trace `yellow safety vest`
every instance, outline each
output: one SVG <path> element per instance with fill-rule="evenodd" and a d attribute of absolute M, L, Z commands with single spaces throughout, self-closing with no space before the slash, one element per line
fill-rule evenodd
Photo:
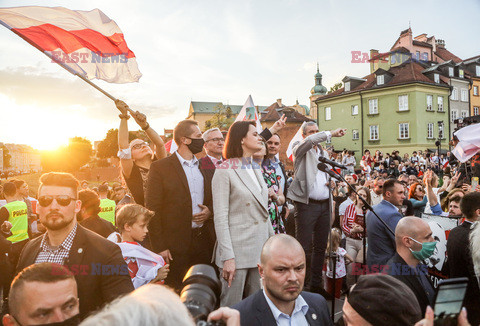
<path fill-rule="evenodd" d="M 14 201 L 2 206 L 6 208 L 9 213 L 9 222 L 13 225 L 10 231 L 12 234 L 12 236 L 8 237 L 7 240 L 13 243 L 19 242 L 25 240 L 29 238 L 28 233 L 28 219 L 27 206 L 25 202 L 21 201 Z"/>
<path fill-rule="evenodd" d="M 98 215 L 102 218 L 110 222 L 114 225 L 115 225 L 115 209 L 116 205 L 115 201 L 108 199 L 101 199 L 100 204 L 101 211 Z"/>

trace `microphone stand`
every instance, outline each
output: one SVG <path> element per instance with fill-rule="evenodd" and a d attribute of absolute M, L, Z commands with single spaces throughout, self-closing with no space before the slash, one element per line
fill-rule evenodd
<path fill-rule="evenodd" d="M 354 187 L 348 183 L 342 175 L 337 173 L 330 170 L 326 164 L 321 163 L 316 167 L 320 170 L 326 173 L 330 176 L 334 177 L 330 174 L 334 174 L 337 180 L 339 179 L 347 184 L 347 185 L 357 196 L 362 202 L 364 207 L 368 210 L 373 213 L 373 214 L 385 227 L 391 234 L 395 236 L 395 232 L 389 227 L 383 219 L 379 217 L 377 213 L 373 210 L 372 206 L 362 197 L 358 193 Z M 365 227 L 364 230 L 364 251 L 363 255 L 365 260 L 364 260 L 362 265 L 365 273 L 366 269 L 366 231 L 366 214 L 364 214 Z"/>

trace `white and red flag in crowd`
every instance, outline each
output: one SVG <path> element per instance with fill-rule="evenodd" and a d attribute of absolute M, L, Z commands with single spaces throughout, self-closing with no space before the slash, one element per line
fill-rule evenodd
<path fill-rule="evenodd" d="M 459 141 L 457 145 L 452 152 L 460 162 L 464 163 L 480 151 L 480 123 L 470 125 L 459 130 L 455 134 Z"/>
<path fill-rule="evenodd" d="M 256 125 L 258 133 L 259 133 L 263 130 L 260 121 L 259 115 L 256 108 L 255 107 L 251 95 L 249 95 L 244 105 L 237 116 L 235 120 L 235 122 L 240 121 L 245 121 L 254 120 L 256 123 Z"/>
<path fill-rule="evenodd" d="M 165 143 L 165 148 L 167 153 L 173 154 L 178 148 L 178 147 L 174 140 L 172 139 Z"/>
<path fill-rule="evenodd" d="M 290 142 L 286 151 L 286 154 L 288 158 L 292 161 L 293 161 L 293 145 L 303 140 L 302 133 L 302 129 L 304 125 L 307 122 L 303 122 L 303 124 L 301 125 L 296 133 Z"/>
<path fill-rule="evenodd" d="M 139 71 L 134 53 L 128 47 L 123 34 L 117 24 L 98 9 L 88 11 L 72 10 L 60 7 L 25 6 L 27 7 L 0 8 L 0 23 L 18 35 L 72 73 L 87 79 L 101 79 L 110 83 L 120 83 L 137 82 L 142 75 Z"/>

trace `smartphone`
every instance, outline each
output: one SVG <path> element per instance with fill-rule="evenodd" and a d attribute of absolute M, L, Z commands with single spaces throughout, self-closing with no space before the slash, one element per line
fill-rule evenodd
<path fill-rule="evenodd" d="M 440 325 L 452 324 L 456 325 L 457 318 L 462 308 L 468 282 L 468 278 L 463 277 L 461 278 L 457 278 L 442 280 L 439 281 L 435 299 L 434 310 L 435 320 L 434 325 Z"/>
<path fill-rule="evenodd" d="M 476 190 L 476 188 L 479 183 L 479 177 L 472 177 L 471 182 L 471 190 L 472 192 Z"/>

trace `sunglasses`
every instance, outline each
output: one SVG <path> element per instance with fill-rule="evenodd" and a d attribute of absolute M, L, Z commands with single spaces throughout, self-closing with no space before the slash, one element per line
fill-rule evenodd
<path fill-rule="evenodd" d="M 149 143 L 147 142 L 141 142 L 143 143 L 139 143 L 132 146 L 132 149 L 140 149 L 145 146 L 146 147 L 150 146 L 149 145 Z"/>
<path fill-rule="evenodd" d="M 212 141 L 215 142 L 225 142 L 225 139 L 223 138 L 214 138 L 206 141 L 208 142 Z"/>
<path fill-rule="evenodd" d="M 55 199 L 58 204 L 65 207 L 69 205 L 71 202 L 76 200 L 77 199 L 66 195 L 52 196 L 47 196 L 49 195 L 45 196 L 42 196 L 38 198 L 38 202 L 40 206 L 45 207 L 47 207 L 52 204 L 53 200 Z"/>

